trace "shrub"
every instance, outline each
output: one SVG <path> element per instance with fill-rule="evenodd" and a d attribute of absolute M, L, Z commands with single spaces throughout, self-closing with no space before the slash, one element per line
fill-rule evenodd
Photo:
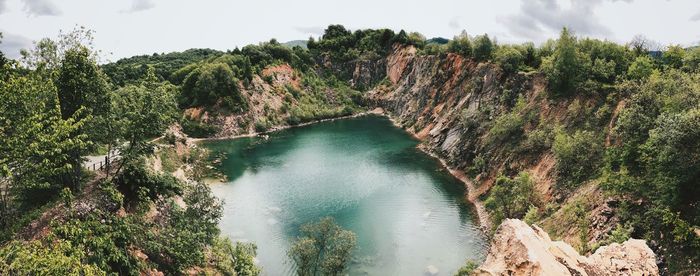
<path fill-rule="evenodd" d="M 122 171 L 117 177 L 115 181 L 118 188 L 125 197 L 125 200 L 133 202 L 144 199 L 149 199 L 153 201 L 161 197 L 167 198 L 176 195 L 181 195 L 183 191 L 182 183 L 170 175 L 164 175 L 148 171 L 142 162 L 126 164 Z M 144 196 L 147 198 L 138 198 Z"/>
<path fill-rule="evenodd" d="M 495 60 L 497 64 L 501 67 L 503 71 L 510 74 L 511 73 L 517 72 L 519 68 L 523 65 L 523 61 L 524 59 L 522 54 L 517 50 L 512 47 L 508 46 L 502 46 L 496 51 L 495 56 Z"/>
<path fill-rule="evenodd" d="M 254 123 L 255 131 L 261 133 L 265 132 L 269 129 L 270 125 L 270 123 L 266 120 L 268 119 L 261 119 L 259 120 Z"/>
<path fill-rule="evenodd" d="M 451 53 L 455 53 L 461 55 L 465 57 L 472 57 L 472 47 L 471 42 L 468 35 L 464 30 L 460 35 L 456 36 L 450 41 L 447 44 L 447 51 Z M 438 53 L 440 52 L 440 46 L 436 46 L 435 52 Z"/>
<path fill-rule="evenodd" d="M 630 79 L 637 80 L 644 80 L 648 78 L 652 73 L 654 69 L 652 61 L 648 56 L 641 56 L 636 58 L 634 62 L 632 63 L 628 69 L 627 75 Z"/>
<path fill-rule="evenodd" d="M 486 207 L 493 212 L 495 221 L 499 222 L 507 218 L 522 218 L 526 213 L 532 204 L 539 204 L 539 199 L 536 194 L 534 188 L 534 184 L 527 172 L 520 172 L 518 176 L 512 179 L 504 176 L 499 176 L 491 190 L 488 197 L 485 202 Z M 498 224 L 496 223 L 494 227 Z"/>
<path fill-rule="evenodd" d="M 43 244 L 39 241 L 26 242 L 14 241 L 0 248 L 0 274 L 5 275 L 105 275 L 107 274 L 94 264 L 86 264 L 81 261 L 86 257 L 86 253 L 79 248 L 75 248 L 70 242 L 59 240 L 54 242 L 50 242 Z"/>
<path fill-rule="evenodd" d="M 477 269 L 479 265 L 475 262 L 472 260 L 467 260 L 464 266 L 460 268 L 459 269 L 454 275 L 457 276 L 469 276 Z"/>
<path fill-rule="evenodd" d="M 564 28 L 561 33 L 556 45 L 553 55 L 543 60 L 542 68 L 547 77 L 550 91 L 556 95 L 564 95 L 572 93 L 576 89 L 582 78 L 583 69 L 581 65 L 586 63 L 580 55 L 576 47 L 577 42 L 576 38 L 569 32 L 567 28 Z"/>
<path fill-rule="evenodd" d="M 523 127 L 526 121 L 528 114 L 522 114 L 526 106 L 525 98 L 520 94 L 515 106 L 511 112 L 505 113 L 497 117 L 489 130 L 488 139 L 490 142 L 497 141 L 505 141 L 509 139 L 517 138 L 522 133 Z"/>
<path fill-rule="evenodd" d="M 493 49 L 495 48 L 494 44 L 488 36 L 489 35 L 485 34 L 481 36 L 477 36 L 474 40 L 474 45 L 473 52 L 474 58 L 478 61 L 486 61 L 491 59 L 493 54 Z"/>
<path fill-rule="evenodd" d="M 594 133 L 590 131 L 576 131 L 573 135 L 569 135 L 561 131 L 556 134 L 552 148 L 557 161 L 556 167 L 558 182 L 563 188 L 573 188 L 596 174 L 595 172 L 602 157 L 602 140 Z"/>
<path fill-rule="evenodd" d="M 219 127 L 212 125 L 185 118 L 180 121 L 181 126 L 184 133 L 191 137 L 198 138 L 210 137 L 215 134 L 219 131 Z"/>

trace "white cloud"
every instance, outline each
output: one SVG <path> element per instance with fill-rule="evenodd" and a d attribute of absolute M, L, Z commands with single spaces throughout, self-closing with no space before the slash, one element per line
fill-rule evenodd
<path fill-rule="evenodd" d="M 24 0 L 24 5 L 25 3 L 24 9 L 28 14 L 33 15 L 41 15 L 54 16 L 61 15 L 61 10 L 49 0 Z"/>
<path fill-rule="evenodd" d="M 498 19 L 501 24 L 505 25 L 514 36 L 535 40 L 540 40 L 550 31 L 556 31 L 564 27 L 570 28 L 579 34 L 586 35 L 610 36 L 612 34 L 609 28 L 600 23 L 595 11 L 604 1 L 631 3 L 634 0 L 570 0 L 570 6 L 563 6 L 561 1 L 553 0 L 522 0 L 519 13 Z"/>
<path fill-rule="evenodd" d="M 132 5 L 130 8 L 124 11 L 129 13 L 133 12 L 137 12 L 146 10 L 151 9 L 155 7 L 155 4 L 151 1 L 153 0 L 133 0 Z"/>
<path fill-rule="evenodd" d="M 15 59 L 20 58 L 20 49 L 29 49 L 32 45 L 32 41 L 29 39 L 20 35 L 12 34 L 3 32 L 2 39 L 0 42 L 0 51 L 10 58 Z"/>

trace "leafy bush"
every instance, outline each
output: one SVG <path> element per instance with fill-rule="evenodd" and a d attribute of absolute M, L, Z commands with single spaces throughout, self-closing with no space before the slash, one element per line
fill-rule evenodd
<path fill-rule="evenodd" d="M 203 123 L 193 120 L 187 118 L 183 118 L 180 122 L 180 124 L 184 133 L 191 137 L 197 138 L 201 138 L 210 137 L 215 134 L 219 131 L 218 127 L 214 125 Z"/>
<path fill-rule="evenodd" d="M 222 63 L 207 63 L 191 71 L 183 81 L 181 98 L 180 102 L 186 107 L 195 106 L 213 106 L 220 98 L 224 99 L 224 107 L 231 111 L 238 112 L 247 110 L 248 104 L 245 98 L 243 98 L 238 88 L 238 81 L 234 76 L 233 72 L 228 64 Z"/>
<path fill-rule="evenodd" d="M 256 276 L 261 273 L 261 269 L 255 265 L 255 258 L 257 249 L 256 245 L 251 243 L 246 243 L 236 242 L 234 245 L 229 238 L 217 238 L 212 247 L 210 256 L 208 258 L 208 262 L 213 263 L 218 271 L 224 274 L 233 276 L 237 275 Z"/>
<path fill-rule="evenodd" d="M 630 79 L 637 80 L 644 80 L 648 78 L 653 72 L 654 68 L 651 58 L 647 56 L 639 56 L 635 60 L 630 66 L 628 70 L 627 75 Z"/>
<path fill-rule="evenodd" d="M 172 176 L 160 174 L 148 171 L 143 163 L 142 162 L 134 164 L 126 164 L 122 172 L 118 175 L 115 181 L 118 188 L 124 195 L 127 202 L 133 202 L 145 199 L 153 201 L 162 197 L 167 198 L 176 195 L 181 195 L 183 191 L 183 184 Z M 147 198 L 139 198 L 144 196 Z"/>
<path fill-rule="evenodd" d="M 556 95 L 564 95 L 573 93 L 581 81 L 583 71 L 582 64 L 586 63 L 583 58 L 577 50 L 576 46 L 577 42 L 575 37 L 571 35 L 568 29 L 564 28 L 561 33 L 555 49 L 553 55 L 543 60 L 542 68 L 547 77 L 550 91 Z"/>
<path fill-rule="evenodd" d="M 489 141 L 506 141 L 510 139 L 518 138 L 522 131 L 523 127 L 530 114 L 522 114 L 525 110 L 526 104 L 524 97 L 520 95 L 513 110 L 510 112 L 502 114 L 496 118 L 488 133 L 488 137 Z"/>
<path fill-rule="evenodd" d="M 0 248 L 0 274 L 6 275 L 106 275 L 106 273 L 94 264 L 87 264 L 83 263 L 83 259 L 85 259 L 87 254 L 79 248 L 74 247 L 70 242 L 62 241 L 51 242 L 44 244 L 39 241 L 28 242 L 14 241 Z"/>
<path fill-rule="evenodd" d="M 467 260 L 464 266 L 460 268 L 459 269 L 454 275 L 457 276 L 469 276 L 477 269 L 479 265 L 475 262 L 472 260 Z"/>
<path fill-rule="evenodd" d="M 582 182 L 594 176 L 602 157 L 602 140 L 594 133 L 590 131 L 582 131 L 578 130 L 572 136 L 560 131 L 556 134 L 552 149 L 557 161 L 556 168 L 558 183 L 565 188 L 573 188 L 577 186 Z"/>
<path fill-rule="evenodd" d="M 473 52 L 472 51 L 472 47 L 470 39 L 466 31 L 462 31 L 461 35 L 456 36 L 450 41 L 448 42 L 446 47 L 448 52 L 458 54 L 464 57 L 471 57 Z M 440 52 L 439 48 L 435 51 L 438 53 Z M 436 46 L 439 47 L 441 46 Z"/>
<path fill-rule="evenodd" d="M 539 199 L 534 190 L 534 184 L 527 172 L 520 172 L 518 176 L 512 179 L 504 176 L 499 176 L 490 191 L 488 197 L 485 202 L 485 206 L 494 214 L 495 226 L 499 222 L 507 218 L 521 218 L 525 215 L 532 204 L 539 204 Z"/>
<path fill-rule="evenodd" d="M 518 71 L 518 70 L 523 64 L 524 59 L 522 54 L 514 48 L 509 46 L 501 46 L 495 53 L 495 62 L 501 67 L 503 71 L 510 74 Z"/>
<path fill-rule="evenodd" d="M 491 59 L 492 57 L 495 46 L 487 34 L 475 37 L 473 44 L 474 44 L 473 51 L 474 58 L 478 61 L 486 61 Z"/>
<path fill-rule="evenodd" d="M 126 219 L 111 215 L 90 214 L 87 218 L 69 220 L 62 223 L 55 223 L 52 225 L 54 238 L 50 240 L 63 240 L 67 241 L 74 246 L 77 251 L 85 252 L 84 263 L 99 267 L 101 270 L 109 272 L 119 272 L 126 275 L 138 275 L 138 273 L 144 265 L 141 261 L 129 252 L 128 248 L 133 245 L 133 238 L 144 231 L 139 226 L 132 223 Z"/>

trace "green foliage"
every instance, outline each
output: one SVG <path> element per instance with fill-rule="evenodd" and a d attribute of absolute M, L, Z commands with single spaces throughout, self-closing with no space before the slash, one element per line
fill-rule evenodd
<path fill-rule="evenodd" d="M 478 36 L 474 39 L 473 54 L 474 58 L 478 61 L 489 61 L 492 57 L 495 46 L 487 34 L 483 34 L 485 35 Z"/>
<path fill-rule="evenodd" d="M 180 274 L 187 268 L 194 266 L 203 266 L 205 261 L 205 249 L 215 243 L 219 233 L 218 222 L 222 214 L 222 202 L 211 194 L 210 188 L 205 183 L 197 183 L 187 188 L 184 197 L 186 207 L 182 208 L 173 202 L 163 206 L 166 216 L 162 225 L 157 225 L 157 231 L 150 231 L 145 233 L 146 236 L 142 239 L 144 251 L 157 266 L 160 270 L 170 274 Z"/>
<path fill-rule="evenodd" d="M 558 184 L 563 188 L 575 188 L 584 181 L 596 175 L 596 169 L 601 160 L 603 151 L 602 146 L 602 139 L 594 133 L 590 131 L 576 131 L 572 136 L 560 130 L 555 136 L 552 150 L 556 158 L 556 168 Z"/>
<path fill-rule="evenodd" d="M 576 48 L 577 41 L 575 37 L 571 34 L 567 28 L 564 28 L 561 33 L 555 49 L 553 55 L 544 60 L 542 66 L 549 83 L 549 90 L 556 95 L 565 95 L 573 93 L 581 80 L 582 66 L 581 58 Z"/>
<path fill-rule="evenodd" d="M 524 65 L 524 58 L 520 51 L 510 46 L 501 46 L 496 50 L 494 59 L 497 64 L 501 67 L 503 71 L 509 74 L 514 73 L 518 71 L 520 67 Z"/>
<path fill-rule="evenodd" d="M 213 245 L 211 251 L 208 261 L 215 264 L 216 270 L 224 275 L 237 276 L 235 275 L 256 276 L 261 273 L 261 269 L 255 265 L 254 256 L 255 258 L 257 249 L 256 244 L 248 243 L 244 243 L 236 242 L 234 245 L 229 238 L 218 238 Z"/>
<path fill-rule="evenodd" d="M 121 173 L 115 180 L 118 188 L 124 196 L 127 201 L 136 201 L 146 199 L 154 201 L 160 198 L 168 198 L 177 195 L 182 195 L 183 190 L 182 183 L 173 177 L 168 175 L 164 175 L 148 171 L 143 163 L 131 163 L 126 165 Z M 139 198 L 144 196 L 147 198 Z"/>
<path fill-rule="evenodd" d="M 700 248 L 700 240 L 690 226 L 700 224 L 700 213 L 696 207 L 699 203 L 697 197 L 700 162 L 696 145 L 700 135 L 697 130 L 700 117 L 698 107 L 700 100 L 700 76 L 673 70 L 662 72 L 655 72 L 644 82 L 632 85 L 629 89 L 635 92 L 620 113 L 614 134 L 621 143 L 607 150 L 601 186 L 606 189 L 629 198 L 628 202 L 623 202 L 620 213 L 626 223 L 625 227 L 633 227 L 635 235 L 642 235 L 643 238 L 659 242 L 663 248 L 673 248 L 673 252 L 666 253 L 675 257 L 668 260 L 669 271 L 681 271 L 688 268 L 689 262 L 695 263 L 700 260 L 696 253 Z"/>
<path fill-rule="evenodd" d="M 451 53 L 455 53 L 463 56 L 464 57 L 471 57 L 473 53 L 473 49 L 471 41 L 466 31 L 462 31 L 460 35 L 456 36 L 451 40 L 447 44 L 447 51 Z"/>
<path fill-rule="evenodd" d="M 515 106 L 510 112 L 502 114 L 496 118 L 488 133 L 488 137 L 489 141 L 506 141 L 512 139 L 517 139 L 522 134 L 523 126 L 528 119 L 529 114 L 525 114 L 526 103 L 524 97 L 520 94 Z"/>
<path fill-rule="evenodd" d="M 152 152 L 149 140 L 160 135 L 174 121 L 176 112 L 175 95 L 175 87 L 170 84 L 158 83 L 150 81 L 145 81 L 138 85 L 128 85 L 115 91 L 112 106 L 111 133 L 125 143 L 119 143 L 122 164 L 126 164 L 144 154 Z"/>
<path fill-rule="evenodd" d="M 14 241 L 0 248 L 0 274 L 5 275 L 82 275 L 90 276 L 93 275 L 105 275 L 107 274 L 95 265 L 82 263 L 87 254 L 68 242 L 63 241 L 51 242 L 44 244 L 38 241 L 28 242 Z"/>
<path fill-rule="evenodd" d="M 700 47 L 696 47 L 692 49 L 687 51 L 683 61 L 684 65 L 684 69 L 691 72 L 696 72 L 696 73 L 700 72 Z"/>
<path fill-rule="evenodd" d="M 630 79 L 637 80 L 644 80 L 648 78 L 653 72 L 654 68 L 651 58 L 647 56 L 638 56 L 635 60 L 630 66 L 628 70 L 627 75 Z"/>
<path fill-rule="evenodd" d="M 47 81 L 37 74 L 30 74 L 26 76 L 9 75 L 6 81 L 0 80 L 0 119 L 0 196 L 0 226 L 8 227 L 14 215 L 22 206 L 28 207 L 42 204 L 54 197 L 64 187 L 76 188 L 64 179 L 73 175 L 76 161 L 74 153 L 84 150 L 89 144 L 87 136 L 79 131 L 85 126 L 85 121 L 71 117 L 65 120 L 61 118 L 56 89 L 51 82 Z"/>
<path fill-rule="evenodd" d="M 662 58 L 665 65 L 671 68 L 680 69 L 683 65 L 683 61 L 685 57 L 686 53 L 684 48 L 679 45 L 670 45 L 663 53 Z"/>
<path fill-rule="evenodd" d="M 539 204 L 539 199 L 534 189 L 534 184 L 527 172 L 520 172 L 516 178 L 510 178 L 503 176 L 499 176 L 490 191 L 488 197 L 485 202 L 485 206 L 494 214 L 494 221 L 499 222 L 507 218 L 521 218 L 525 215 L 532 204 Z"/>
<path fill-rule="evenodd" d="M 459 269 L 454 275 L 457 276 L 470 276 L 479 266 L 477 263 L 472 260 L 467 260 L 464 266 L 460 268 Z"/>
<path fill-rule="evenodd" d="M 238 81 L 234 76 L 233 72 L 227 63 L 208 63 L 191 71 L 184 80 L 182 87 L 182 92 L 180 102 L 184 107 L 199 106 L 212 106 L 220 100 L 222 107 L 235 112 L 239 112 L 247 110 L 248 106 L 247 102 L 240 93 L 238 86 Z"/>
<path fill-rule="evenodd" d="M 52 233 L 53 237 L 48 240 L 67 241 L 74 246 L 76 251 L 80 252 L 84 252 L 83 262 L 97 267 L 101 270 L 109 272 L 117 272 L 124 275 L 138 275 L 138 271 L 145 265 L 137 258 L 129 253 L 128 249 L 133 243 L 132 238 L 142 230 L 139 227 L 126 219 L 111 215 L 103 215 L 91 214 L 86 218 L 69 220 L 62 223 L 54 223 Z"/>
<path fill-rule="evenodd" d="M 188 135 L 189 137 L 200 138 L 210 137 L 215 134 L 219 131 L 219 127 L 210 124 L 203 123 L 184 117 L 180 120 L 180 124 L 184 133 Z"/>
<path fill-rule="evenodd" d="M 293 243 L 288 253 L 297 266 L 297 275 L 341 275 L 350 260 L 352 252 L 356 245 L 356 237 L 354 233 L 343 229 L 336 224 L 332 218 L 326 217 L 316 223 L 306 224 L 301 227 L 301 236 Z"/>
<path fill-rule="evenodd" d="M 523 218 L 523 221 L 529 225 L 533 225 L 539 218 L 538 208 L 536 206 L 532 205 L 530 205 L 530 206 L 525 214 Z"/>
<path fill-rule="evenodd" d="M 191 49 L 181 52 L 174 52 L 166 54 L 141 55 L 128 58 L 121 59 L 116 62 L 103 65 L 102 68 L 114 84 L 121 86 L 138 83 L 141 77 L 145 74 L 148 67 L 151 66 L 155 69 L 155 73 L 159 80 L 170 80 L 177 84 L 176 77 L 172 78 L 175 72 L 194 63 L 206 60 L 210 58 L 222 55 L 222 52 L 210 49 Z"/>

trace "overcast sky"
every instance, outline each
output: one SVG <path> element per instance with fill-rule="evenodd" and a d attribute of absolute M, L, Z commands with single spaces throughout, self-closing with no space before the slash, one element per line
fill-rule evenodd
<path fill-rule="evenodd" d="M 393 1 L 371 0 L 252 0 L 248 1 L 180 0 L 0 0 L 0 30 L 4 35 L 0 49 L 11 57 L 18 57 L 18 49 L 29 47 L 33 41 L 46 37 L 55 37 L 60 30 L 72 30 L 77 24 L 96 31 L 96 47 L 102 50 L 107 61 L 135 55 L 179 51 L 191 48 L 209 48 L 225 50 L 275 38 L 281 42 L 318 36 L 328 24 L 343 24 L 349 29 L 386 27 L 396 30 L 418 31 L 429 38 L 438 36 L 450 38 L 464 29 L 471 35 L 487 33 L 502 42 L 542 41 L 555 37 L 562 26 L 568 26 L 580 36 L 589 36 L 627 43 L 635 34 L 642 34 L 663 44 L 697 45 L 700 41 L 700 0 L 442 0 L 401 0 Z"/>

